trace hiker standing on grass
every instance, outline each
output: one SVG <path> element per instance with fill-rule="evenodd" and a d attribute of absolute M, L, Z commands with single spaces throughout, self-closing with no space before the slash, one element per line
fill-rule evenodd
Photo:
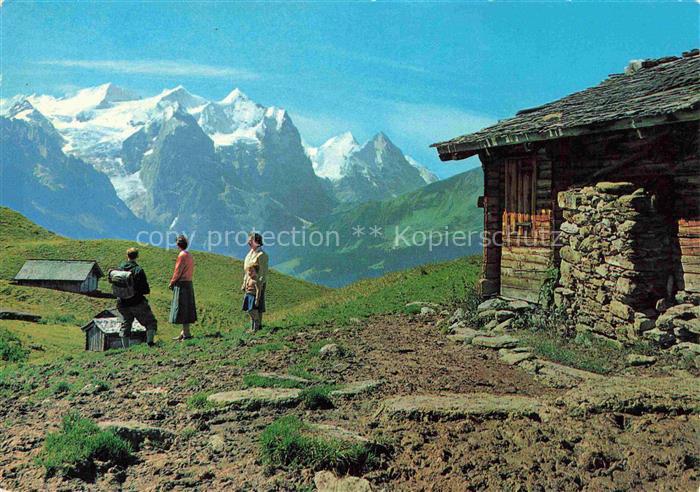
<path fill-rule="evenodd" d="M 146 329 L 148 346 L 153 346 L 155 334 L 157 330 L 157 321 L 145 296 L 151 293 L 145 272 L 137 262 L 139 251 L 135 248 L 128 248 L 126 261 L 122 262 L 117 270 L 111 270 L 108 276 L 110 283 L 117 283 L 113 278 L 113 273 L 120 274 L 114 277 L 132 277 L 124 284 L 128 286 L 115 291 L 122 293 L 117 296 L 117 308 L 123 319 L 119 334 L 124 348 L 129 347 L 129 340 L 134 319 L 138 320 Z"/>
<path fill-rule="evenodd" d="M 257 274 L 257 281 L 259 285 L 259 295 L 256 299 L 258 312 L 255 320 L 253 320 L 253 330 L 257 331 L 262 328 L 262 318 L 265 311 L 266 285 L 268 274 L 269 256 L 262 250 L 263 242 L 262 236 L 258 233 L 250 233 L 247 243 L 250 249 L 244 260 L 244 276 L 241 290 L 245 292 L 249 278 L 248 274 L 248 270 L 252 267 L 256 268 Z"/>
<path fill-rule="evenodd" d="M 173 274 L 169 284 L 169 287 L 173 292 L 169 321 L 173 324 L 182 324 L 181 334 L 173 339 L 179 341 L 191 339 L 190 324 L 196 322 L 197 318 L 195 298 L 192 279 L 193 279 L 195 265 L 193 256 L 187 251 L 188 241 L 184 234 L 177 237 L 176 243 L 180 251 L 177 258 Z"/>

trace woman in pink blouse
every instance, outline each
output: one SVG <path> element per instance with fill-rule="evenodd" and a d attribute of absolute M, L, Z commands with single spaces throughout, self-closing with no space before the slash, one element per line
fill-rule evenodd
<path fill-rule="evenodd" d="M 182 329 L 180 335 L 173 339 L 180 341 L 192 338 L 190 330 L 190 324 L 196 322 L 197 319 L 195 297 L 192 280 L 193 278 L 195 265 L 193 256 L 187 251 L 188 243 L 187 239 L 184 235 L 180 235 L 177 239 L 176 243 L 180 251 L 177 258 L 173 275 L 170 281 L 169 287 L 173 292 L 173 298 L 171 306 L 169 322 L 173 324 L 182 324 Z"/>

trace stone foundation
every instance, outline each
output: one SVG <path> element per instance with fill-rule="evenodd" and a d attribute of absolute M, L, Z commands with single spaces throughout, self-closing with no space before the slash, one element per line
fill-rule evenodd
<path fill-rule="evenodd" d="M 658 299 L 670 299 L 674 296 L 673 251 L 673 237 L 672 222 L 656 209 L 656 198 L 631 183 L 615 183 L 603 182 L 593 186 L 559 192 L 558 203 L 563 210 L 564 221 L 561 226 L 560 249 L 561 262 L 559 287 L 555 291 L 555 303 L 564 307 L 578 330 L 592 331 L 618 340 L 631 340 L 654 328 L 659 312 L 655 309 Z"/>

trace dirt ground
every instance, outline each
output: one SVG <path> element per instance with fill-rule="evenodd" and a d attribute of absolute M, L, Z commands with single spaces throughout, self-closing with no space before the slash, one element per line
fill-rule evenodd
<path fill-rule="evenodd" d="M 541 418 L 526 417 L 438 419 L 394 419 L 381 416 L 382 400 L 392 396 L 454 393 L 469 394 L 523 395 L 554 403 L 566 390 L 549 388 L 523 369 L 500 363 L 496 351 L 452 343 L 436 328 L 435 319 L 416 316 L 380 316 L 332 333 L 311 330 L 288 337 L 291 350 L 261 353 L 248 367 L 215 366 L 204 357 L 161 361 L 150 365 L 146 355 L 142 365 L 116 379 L 109 390 L 93 396 L 80 396 L 70 401 L 52 397 L 40 402 L 13 399 L 0 402 L 0 487 L 9 490 L 248 490 L 252 491 L 313 490 L 313 470 L 291 471 L 267 468 L 261 463 L 257 440 L 261 431 L 279 416 L 292 413 L 310 422 L 331 423 L 391 443 L 392 450 L 376 468 L 364 474 L 375 490 L 463 491 L 468 490 L 697 490 L 700 477 L 700 419 L 697 414 L 644 413 L 603 413 L 575 417 L 565 412 L 548 414 Z M 265 408 L 255 411 L 193 412 L 185 403 L 195 391 L 222 391 L 242 388 L 242 375 L 263 370 L 283 373 L 310 344 L 330 338 L 344 350 L 339 356 L 321 360 L 314 371 L 328 381 L 342 383 L 370 379 L 385 381 L 377 390 L 337 403 L 334 409 L 310 411 L 298 407 L 285 409 Z M 137 462 L 124 469 L 103 469 L 92 484 L 78 479 L 45 478 L 43 469 L 34 463 L 47 431 L 57 428 L 62 415 L 71 408 L 97 420 L 135 420 L 172 431 L 177 436 L 168 450 L 147 446 L 137 452 Z M 171 372 L 177 376 L 156 385 L 150 382 L 155 371 Z M 238 347 L 229 357 L 238 359 L 248 347 Z M 185 383 L 194 377 L 199 382 L 196 387 Z"/>

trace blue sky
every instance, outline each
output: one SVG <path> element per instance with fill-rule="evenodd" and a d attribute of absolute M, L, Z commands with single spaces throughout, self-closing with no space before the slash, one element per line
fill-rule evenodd
<path fill-rule="evenodd" d="M 475 161 L 442 165 L 428 144 L 478 129 L 523 108 L 535 106 L 598 83 L 609 74 L 622 71 L 630 59 L 673 55 L 699 45 L 699 3 L 446 3 L 324 2 L 320 3 L 106 2 L 25 2 L 5 0 L 0 9 L 2 25 L 0 53 L 1 97 L 31 92 L 61 94 L 110 81 L 147 96 L 181 84 L 192 92 L 211 99 L 220 99 L 237 86 L 260 104 L 286 107 L 308 143 L 317 145 L 337 133 L 350 130 L 362 141 L 383 130 L 397 145 L 443 177 L 477 165 Z"/>

